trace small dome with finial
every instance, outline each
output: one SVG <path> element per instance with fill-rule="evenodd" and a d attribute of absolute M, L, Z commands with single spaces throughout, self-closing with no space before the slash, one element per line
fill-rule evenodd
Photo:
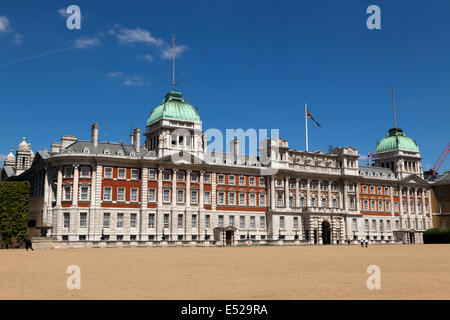
<path fill-rule="evenodd" d="M 26 141 L 26 139 L 27 138 L 23 137 L 22 141 L 19 145 L 18 149 L 16 150 L 21 151 L 30 151 L 31 149 L 29 145 Z"/>
<path fill-rule="evenodd" d="M 8 155 L 6 157 L 4 162 L 4 166 L 15 166 L 16 159 L 14 154 L 12 153 L 12 149 L 10 149 L 10 151 Z"/>

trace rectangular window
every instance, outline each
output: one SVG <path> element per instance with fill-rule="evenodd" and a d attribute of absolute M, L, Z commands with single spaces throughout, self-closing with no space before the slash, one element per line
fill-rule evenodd
<path fill-rule="evenodd" d="M 390 202 L 391 201 L 387 200 L 385 202 L 385 209 L 386 211 L 390 211 Z"/>
<path fill-rule="evenodd" d="M 243 229 L 245 228 L 245 216 L 240 216 L 240 228 Z"/>
<path fill-rule="evenodd" d="M 376 211 L 376 201 L 375 200 L 371 200 L 371 209 L 369 210 L 373 211 Z"/>
<path fill-rule="evenodd" d="M 246 203 L 246 198 L 245 200 L 246 196 L 245 193 L 240 193 L 239 196 L 239 204 L 241 205 L 245 205 Z"/>
<path fill-rule="evenodd" d="M 71 178 L 73 177 L 73 173 L 74 171 L 73 167 L 66 167 L 64 171 L 64 177 L 67 178 Z"/>
<path fill-rule="evenodd" d="M 280 229 L 284 229 L 285 227 L 285 218 L 284 216 L 280 216 L 279 221 L 279 223 Z"/>
<path fill-rule="evenodd" d="M 83 166 L 82 168 L 81 166 L 81 177 L 86 178 L 90 176 L 90 167 Z"/>
<path fill-rule="evenodd" d="M 384 201 L 380 200 L 378 202 L 378 211 L 383 211 L 383 202 Z"/>
<path fill-rule="evenodd" d="M 84 201 L 89 200 L 89 187 L 81 187 L 80 190 L 80 200 Z"/>
<path fill-rule="evenodd" d="M 357 220 L 355 217 L 352 221 L 352 231 L 357 231 Z"/>
<path fill-rule="evenodd" d="M 118 171 L 118 179 L 126 179 L 126 169 L 122 168 L 119 168 Z"/>
<path fill-rule="evenodd" d="M 86 239 L 86 235 L 79 235 L 79 241 L 85 241 Z"/>
<path fill-rule="evenodd" d="M 400 224 L 398 220 L 396 220 L 395 225 L 396 230 L 399 230 L 400 228 Z"/>
<path fill-rule="evenodd" d="M 112 194 L 112 188 L 110 187 L 105 187 L 104 189 L 103 200 L 106 201 L 111 201 L 112 197 L 111 192 Z"/>
<path fill-rule="evenodd" d="M 260 194 L 259 197 L 259 205 L 261 206 L 265 206 L 266 204 L 266 199 L 265 194 Z"/>
<path fill-rule="evenodd" d="M 166 202 L 170 202 L 170 189 L 164 189 L 163 192 L 163 201 Z"/>
<path fill-rule="evenodd" d="M 293 217 L 293 229 L 297 230 L 298 228 L 298 217 Z"/>
<path fill-rule="evenodd" d="M 234 175 L 230 175 L 228 178 L 228 183 L 234 185 L 235 183 L 235 177 Z"/>
<path fill-rule="evenodd" d="M 163 174 L 163 180 L 166 181 L 170 181 L 171 174 L 170 171 L 164 171 Z"/>
<path fill-rule="evenodd" d="M 259 180 L 259 185 L 260 187 L 264 187 L 265 186 L 265 182 L 264 178 L 260 177 Z"/>
<path fill-rule="evenodd" d="M 138 190 L 137 188 L 133 188 L 131 189 L 130 200 L 132 202 L 138 202 Z"/>
<path fill-rule="evenodd" d="M 149 180 L 156 180 L 156 170 L 150 169 L 149 170 Z"/>
<path fill-rule="evenodd" d="M 204 204 L 210 204 L 211 202 L 210 195 L 211 197 L 210 191 L 205 191 L 204 194 Z"/>
<path fill-rule="evenodd" d="M 377 220 L 372 220 L 372 230 L 375 231 L 377 230 L 376 221 Z"/>
<path fill-rule="evenodd" d="M 123 228 L 123 213 L 118 213 L 117 216 L 117 228 Z"/>
<path fill-rule="evenodd" d="M 198 173 L 194 172 L 192 172 L 191 175 L 191 182 L 197 182 L 198 178 Z"/>
<path fill-rule="evenodd" d="M 164 224 L 164 228 L 167 228 L 165 229 L 169 228 L 169 214 L 164 214 L 163 222 Z"/>
<path fill-rule="evenodd" d="M 71 200 L 71 188 L 70 186 L 66 186 L 65 188 L 64 186 L 64 200 L 66 201 Z"/>
<path fill-rule="evenodd" d="M 80 228 L 86 228 L 87 224 L 87 213 L 85 212 L 81 212 L 80 215 Z"/>
<path fill-rule="evenodd" d="M 252 193 L 249 196 L 249 203 L 250 201 L 249 205 L 252 206 L 256 206 L 256 194 Z"/>
<path fill-rule="evenodd" d="M 365 231 L 369 231 L 369 221 L 367 218 L 365 221 Z"/>
<path fill-rule="evenodd" d="M 384 222 L 385 221 L 381 220 L 379 221 L 380 231 L 380 232 L 384 232 Z"/>
<path fill-rule="evenodd" d="M 197 215 L 192 215 L 192 228 L 195 229 L 197 228 Z"/>
<path fill-rule="evenodd" d="M 234 226 L 234 222 L 235 224 L 234 220 L 234 216 L 229 216 L 229 224 L 230 226 Z"/>
<path fill-rule="evenodd" d="M 399 212 L 399 209 L 398 202 L 396 202 L 394 203 L 395 211 L 395 212 Z"/>
<path fill-rule="evenodd" d="M 103 227 L 105 228 L 109 228 L 110 224 L 110 213 L 104 213 L 103 216 Z"/>
<path fill-rule="evenodd" d="M 391 230 L 391 222 L 392 221 L 388 220 L 386 222 L 386 228 L 389 233 Z"/>
<path fill-rule="evenodd" d="M 352 195 L 350 198 L 349 204 L 349 208 L 351 209 L 355 209 L 355 199 Z"/>
<path fill-rule="evenodd" d="M 117 241 L 123 241 L 123 235 L 117 235 L 116 238 Z"/>
<path fill-rule="evenodd" d="M 255 178 L 254 177 L 250 177 L 249 180 L 249 185 L 251 186 L 255 186 Z"/>
<path fill-rule="evenodd" d="M 177 192 L 177 203 L 183 203 L 184 201 L 184 190 L 180 189 L 178 189 Z"/>
<path fill-rule="evenodd" d="M 255 216 L 250 216 L 250 229 L 255 229 Z"/>
<path fill-rule="evenodd" d="M 218 184 L 224 184 L 225 182 L 224 175 L 218 175 Z"/>
<path fill-rule="evenodd" d="M 219 192 L 218 194 L 217 203 L 220 204 L 224 204 L 224 192 Z"/>
<path fill-rule="evenodd" d="M 228 196 L 228 204 L 233 205 L 236 203 L 236 199 L 235 195 L 237 194 L 234 193 L 229 193 Z"/>
<path fill-rule="evenodd" d="M 180 182 L 184 182 L 184 173 L 182 172 L 178 172 L 177 175 L 177 181 Z"/>
<path fill-rule="evenodd" d="M 211 178 L 210 174 L 205 174 L 204 177 L 204 183 L 206 184 L 210 184 L 211 182 Z"/>
<path fill-rule="evenodd" d="M 183 216 L 184 215 L 180 214 L 178 216 L 178 228 L 183 228 Z"/>
<path fill-rule="evenodd" d="M 64 213 L 64 228 L 69 228 L 70 226 L 70 213 Z"/>
<path fill-rule="evenodd" d="M 131 172 L 131 179 L 134 180 L 138 180 L 139 178 L 139 170 L 137 169 L 132 169 Z"/>
<path fill-rule="evenodd" d="M 210 227 L 210 215 L 206 215 L 205 218 L 205 229 L 209 229 Z"/>
<path fill-rule="evenodd" d="M 245 177 L 244 176 L 240 176 L 239 179 L 239 185 L 245 185 Z"/>
<path fill-rule="evenodd" d="M 194 190 L 195 191 L 191 191 L 191 203 L 196 204 L 198 203 L 198 191 Z"/>
<path fill-rule="evenodd" d="M 104 171 L 104 178 L 107 179 L 111 179 L 112 177 L 112 168 L 105 168 Z"/>
<path fill-rule="evenodd" d="M 149 200 L 147 201 L 151 202 L 155 202 L 156 200 L 156 189 L 149 189 Z"/>
<path fill-rule="evenodd" d="M 260 229 L 265 229 L 265 217 L 260 217 Z"/>
<path fill-rule="evenodd" d="M 136 228 L 137 215 L 136 213 L 132 213 L 130 216 L 130 228 Z"/>
<path fill-rule="evenodd" d="M 125 188 L 123 188 L 119 187 L 118 189 L 117 187 L 117 201 L 125 201 Z"/>
<path fill-rule="evenodd" d="M 150 214 L 149 215 L 148 228 L 153 228 L 155 227 L 154 223 L 155 219 L 155 214 L 152 213 Z"/>
<path fill-rule="evenodd" d="M 223 227 L 223 217 L 224 219 L 223 215 L 219 215 L 218 218 L 218 227 L 221 228 Z"/>

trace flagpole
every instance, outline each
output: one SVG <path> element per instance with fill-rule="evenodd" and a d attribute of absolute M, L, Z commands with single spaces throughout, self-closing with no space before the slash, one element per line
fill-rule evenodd
<path fill-rule="evenodd" d="M 307 117 L 307 104 L 305 101 L 305 124 L 306 140 L 306 152 L 310 152 L 308 150 L 308 134 Z"/>

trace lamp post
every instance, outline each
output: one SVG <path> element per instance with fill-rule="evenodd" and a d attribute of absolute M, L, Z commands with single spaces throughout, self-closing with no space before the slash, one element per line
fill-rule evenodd
<path fill-rule="evenodd" d="M 104 229 L 105 228 L 102 228 L 102 232 L 101 239 L 103 242 L 105 240 Z"/>
<path fill-rule="evenodd" d="M 249 233 L 249 229 L 247 229 L 247 240 L 251 239 L 250 238 Z"/>

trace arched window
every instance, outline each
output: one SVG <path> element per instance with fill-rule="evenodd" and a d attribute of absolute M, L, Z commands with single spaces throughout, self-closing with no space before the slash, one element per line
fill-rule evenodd
<path fill-rule="evenodd" d="M 300 195 L 300 207 L 305 207 L 306 203 L 305 205 L 305 196 L 302 192 Z"/>
<path fill-rule="evenodd" d="M 317 206 L 316 199 L 315 195 L 313 195 L 315 194 L 311 195 L 311 205 L 312 207 L 316 207 Z"/>
<path fill-rule="evenodd" d="M 333 196 L 332 199 L 332 208 L 337 208 L 338 207 L 337 204 L 337 200 L 335 196 Z"/>
<path fill-rule="evenodd" d="M 321 202 L 321 207 L 327 207 L 327 197 L 324 195 L 322 195 Z"/>

